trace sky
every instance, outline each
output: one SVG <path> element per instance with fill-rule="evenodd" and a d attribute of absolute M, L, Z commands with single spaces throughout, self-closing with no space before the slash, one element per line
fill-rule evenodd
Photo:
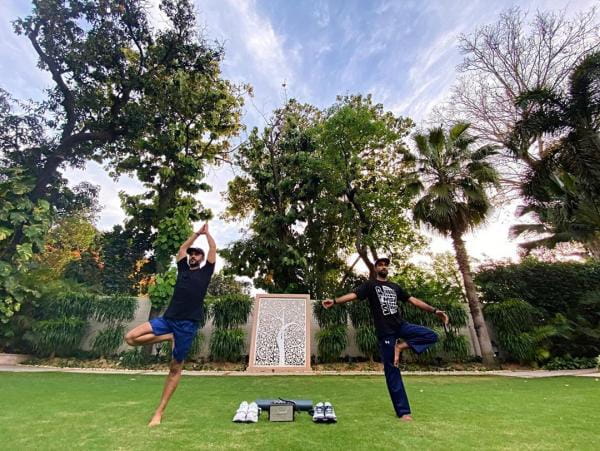
<path fill-rule="evenodd" d="M 250 83 L 255 95 L 245 103 L 243 120 L 248 130 L 255 126 L 262 127 L 272 111 L 290 98 L 325 108 L 333 103 L 337 95 L 369 93 L 387 109 L 399 115 L 410 116 L 419 124 L 426 120 L 433 107 L 446 97 L 457 76 L 456 66 L 463 60 L 456 43 L 460 33 L 468 34 L 478 27 L 495 21 L 501 11 L 516 5 L 532 13 L 536 10 L 562 10 L 568 16 L 599 3 L 594 0 L 523 0 L 518 2 L 502 0 L 397 0 L 393 1 L 351 0 L 310 1 L 258 0 L 195 0 L 199 25 L 207 37 L 224 44 L 226 53 L 222 68 L 224 77 L 236 82 Z M 0 86 L 19 99 L 40 99 L 51 82 L 50 77 L 36 67 L 36 56 L 28 40 L 13 33 L 10 21 L 30 13 L 31 3 L 25 0 L 0 0 Z M 87 181 L 101 186 L 100 199 L 103 209 L 97 223 L 98 229 L 107 230 L 124 219 L 117 194 L 122 190 L 134 194 L 143 190 L 138 181 L 125 177 L 114 182 L 100 165 L 91 162 L 84 170 L 67 169 L 65 174 L 71 184 Z M 466 237 L 467 249 L 478 260 L 515 259 L 517 244 L 508 239 L 508 228 L 514 221 L 514 205 L 499 206 L 484 227 Z M 213 210 L 216 219 L 211 222 L 211 228 L 221 248 L 240 237 L 245 229 L 243 224 L 225 222 L 217 218 L 225 206 L 221 195 L 236 170 L 222 167 L 209 169 L 206 181 L 213 186 L 213 192 L 199 195 L 203 204 Z M 451 251 L 450 239 L 433 236 L 430 247 L 434 252 Z M 155 7 L 152 13 L 153 21 L 159 26 L 163 20 Z"/>

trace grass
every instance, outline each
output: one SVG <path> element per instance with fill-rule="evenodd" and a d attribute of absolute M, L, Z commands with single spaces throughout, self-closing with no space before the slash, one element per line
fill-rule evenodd
<path fill-rule="evenodd" d="M 520 379 L 485 376 L 405 377 L 415 421 L 409 424 L 398 421 L 393 412 L 382 376 L 289 376 L 184 377 L 167 410 L 162 425 L 154 429 L 145 427 L 161 393 L 164 376 L 74 374 L 70 373 L 0 373 L 0 448 L 10 450 L 45 449 L 109 449 L 113 450 L 172 449 L 256 449 L 260 446 L 275 450 L 316 449 L 503 449 L 577 450 L 598 449 L 600 414 L 600 381 L 586 377 L 564 377 L 545 379 Z M 257 424 L 233 424 L 231 419 L 240 401 L 280 396 L 300 399 L 331 400 L 340 422 L 332 425 L 314 425 L 307 413 L 300 413 L 294 423 L 269 423 L 265 414 Z"/>

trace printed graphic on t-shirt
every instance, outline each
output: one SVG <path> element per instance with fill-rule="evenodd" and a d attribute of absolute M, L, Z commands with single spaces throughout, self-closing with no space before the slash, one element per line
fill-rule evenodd
<path fill-rule="evenodd" d="M 390 315 L 396 314 L 398 310 L 397 301 L 397 296 L 395 290 L 387 286 L 383 285 L 381 286 L 376 286 L 375 289 L 382 309 L 383 315 L 387 316 Z"/>

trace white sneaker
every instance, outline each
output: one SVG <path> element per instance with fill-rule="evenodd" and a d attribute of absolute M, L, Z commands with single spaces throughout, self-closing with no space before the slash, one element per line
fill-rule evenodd
<path fill-rule="evenodd" d="M 253 402 L 249 404 L 247 412 L 246 421 L 250 423 L 254 423 L 258 422 L 258 418 L 260 413 L 260 409 L 256 403 L 254 402 Z"/>
<path fill-rule="evenodd" d="M 234 416 L 232 421 L 235 422 L 239 423 L 246 422 L 246 419 L 249 407 L 248 403 L 244 400 L 240 405 Z"/>
<path fill-rule="evenodd" d="M 331 422 L 337 422 L 337 417 L 333 408 L 332 404 L 329 402 L 325 402 L 324 405 L 324 416 L 326 421 Z"/>
<path fill-rule="evenodd" d="M 324 406 L 322 402 L 320 402 L 315 405 L 314 409 L 313 420 L 315 422 L 321 422 L 325 421 L 325 415 Z"/>

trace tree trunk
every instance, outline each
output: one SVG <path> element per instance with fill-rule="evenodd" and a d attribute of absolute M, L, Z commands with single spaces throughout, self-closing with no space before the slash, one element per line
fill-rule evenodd
<path fill-rule="evenodd" d="M 474 355 L 481 357 L 482 355 L 478 337 L 476 331 L 470 311 L 467 311 L 467 318 L 468 316 L 467 326 L 471 343 L 473 347 Z"/>
<path fill-rule="evenodd" d="M 458 265 L 463 277 L 464 285 L 470 309 L 482 356 L 483 363 L 488 366 L 496 366 L 497 364 L 494 355 L 489 335 L 476 289 L 472 278 L 468 256 L 461 233 L 457 231 L 452 231 L 451 235 Z"/>
<path fill-rule="evenodd" d="M 369 270 L 369 278 L 371 279 L 375 279 L 376 277 L 375 268 L 370 258 L 369 258 L 367 250 L 360 244 L 358 238 L 356 244 L 357 251 L 359 255 L 360 258 L 367 267 Z"/>

